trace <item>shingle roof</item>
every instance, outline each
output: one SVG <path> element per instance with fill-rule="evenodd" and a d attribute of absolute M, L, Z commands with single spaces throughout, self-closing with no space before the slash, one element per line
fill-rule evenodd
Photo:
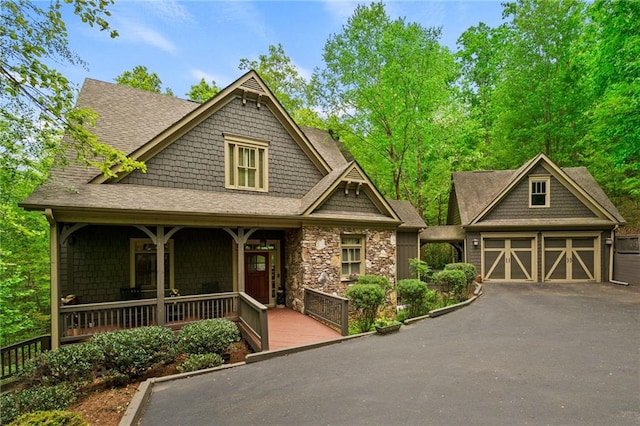
<path fill-rule="evenodd" d="M 409 201 L 401 200 L 387 200 L 393 209 L 403 222 L 403 224 L 399 227 L 404 228 L 416 228 L 414 229 L 426 228 L 426 225 L 423 219 L 418 213 L 417 211 Z"/>
<path fill-rule="evenodd" d="M 301 127 L 304 136 L 332 170 L 303 198 L 276 197 L 263 194 L 258 195 L 247 192 L 214 192 L 112 183 L 99 184 L 91 181 L 99 174 L 98 170 L 71 162 L 68 167 L 54 169 L 48 182 L 32 193 L 21 205 L 27 208 L 41 210 L 45 208 L 89 209 L 151 212 L 239 216 L 299 216 L 325 192 L 352 163 L 346 160 L 336 141 L 328 132 L 308 127 Z M 100 141 L 128 154 L 135 152 L 172 126 L 182 122 L 199 108 L 201 104 L 191 101 L 87 78 L 77 101 L 77 107 L 93 109 L 98 115 L 97 123 L 90 130 L 100 137 Z M 382 215 L 369 216 L 364 214 L 362 220 L 395 221 Z M 343 219 L 356 220 L 356 216 L 351 214 Z M 326 214 L 314 214 L 319 218 Z M 333 219 L 341 219 L 334 214 Z"/>
<path fill-rule="evenodd" d="M 531 163 L 536 157 L 528 162 L 517 170 L 458 172 L 452 174 L 461 222 L 464 226 L 468 224 L 489 205 L 493 202 L 496 198 L 508 185 L 512 184 Z M 624 220 L 616 208 L 585 167 L 573 167 L 561 169 L 569 178 L 575 182 L 576 186 L 592 197 L 597 203 L 620 223 L 624 223 Z"/>

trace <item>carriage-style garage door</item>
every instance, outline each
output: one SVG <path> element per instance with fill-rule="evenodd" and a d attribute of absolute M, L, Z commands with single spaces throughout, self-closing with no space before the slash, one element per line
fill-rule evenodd
<path fill-rule="evenodd" d="M 542 265 L 544 281 L 600 281 L 600 241 L 599 234 L 556 235 L 558 234 L 543 234 L 543 260 Z"/>
<path fill-rule="evenodd" d="M 482 243 L 482 275 L 487 280 L 512 281 L 537 281 L 536 266 L 536 238 L 532 235 L 514 235 L 506 238 L 489 234 L 483 234 Z"/>

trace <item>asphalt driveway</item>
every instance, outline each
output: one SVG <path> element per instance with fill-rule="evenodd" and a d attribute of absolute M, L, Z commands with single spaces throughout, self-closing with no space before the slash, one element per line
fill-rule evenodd
<path fill-rule="evenodd" d="M 203 375 L 155 384 L 141 425 L 263 425 L 306 424 L 347 425 L 362 424 L 401 425 L 639 425 L 640 418 L 640 288 L 593 284 L 487 284 L 484 295 L 473 304 L 456 312 L 403 327 L 397 334 L 384 336 L 372 335 L 317 349 Z"/>

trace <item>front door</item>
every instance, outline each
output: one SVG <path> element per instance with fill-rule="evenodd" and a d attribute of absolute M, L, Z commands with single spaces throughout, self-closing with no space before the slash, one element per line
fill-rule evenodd
<path fill-rule="evenodd" d="M 261 303 L 266 305 L 270 303 L 269 297 L 270 291 L 270 281 L 269 252 L 251 252 L 245 254 L 245 289 L 246 293 Z"/>

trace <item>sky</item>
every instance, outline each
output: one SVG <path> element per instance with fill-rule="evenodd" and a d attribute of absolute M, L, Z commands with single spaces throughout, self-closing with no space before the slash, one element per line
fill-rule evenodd
<path fill-rule="evenodd" d="M 371 3 L 330 0 L 286 1 L 211 0 L 191 1 L 147 1 L 118 0 L 111 8 L 110 26 L 118 31 L 119 37 L 111 39 L 108 34 L 84 24 L 67 9 L 63 16 L 68 28 L 70 49 L 86 62 L 86 69 L 79 66 L 57 68 L 79 88 L 86 77 L 113 83 L 116 77 L 138 65 L 146 66 L 149 72 L 155 72 L 161 79 L 163 88 L 170 87 L 176 97 L 187 98 L 186 93 L 203 78 L 209 83 L 214 80 L 221 89 L 245 73 L 237 68 L 242 58 L 256 60 L 260 54 L 267 54 L 269 45 L 282 44 L 284 50 L 303 77 L 309 78 L 315 69 L 323 66 L 322 56 L 324 45 L 331 35 L 340 33 L 358 4 Z M 387 12 L 392 19 L 403 18 L 409 22 L 416 22 L 426 27 L 442 27 L 441 43 L 453 51 L 457 50 L 456 41 L 465 30 L 482 22 L 492 26 L 500 25 L 502 8 L 499 1 L 459 0 L 432 0 L 414 1 L 397 0 L 385 2 Z"/>

